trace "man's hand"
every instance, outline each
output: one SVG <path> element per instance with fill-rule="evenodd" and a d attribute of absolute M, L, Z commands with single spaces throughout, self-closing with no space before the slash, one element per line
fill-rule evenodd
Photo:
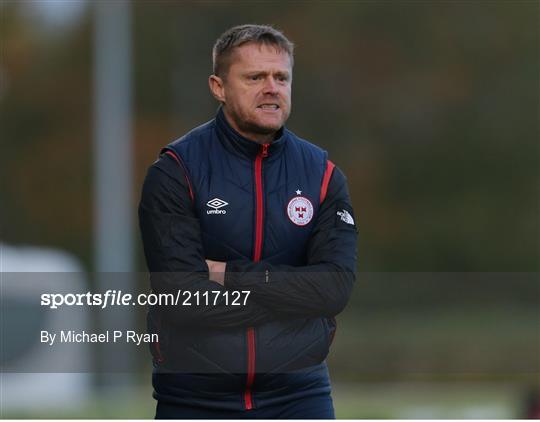
<path fill-rule="evenodd" d="M 226 268 L 226 262 L 213 261 L 206 259 L 207 264 L 209 269 L 209 279 L 220 284 L 220 285 L 224 285 L 224 275 Z"/>

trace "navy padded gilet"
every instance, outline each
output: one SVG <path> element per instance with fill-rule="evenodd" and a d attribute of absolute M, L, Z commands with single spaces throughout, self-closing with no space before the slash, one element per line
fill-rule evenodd
<path fill-rule="evenodd" d="M 205 258 L 224 262 L 239 259 L 253 260 L 256 253 L 257 205 L 262 206 L 262 245 L 260 259 L 273 264 L 306 265 L 306 246 L 318 215 L 321 187 L 327 164 L 327 152 L 283 129 L 280 136 L 268 148 L 266 157 L 261 158 L 262 146 L 242 137 L 231 128 L 220 109 L 215 119 L 191 131 L 166 147 L 181 161 L 191 186 L 196 214 L 200 221 Z M 255 377 L 252 389 L 254 407 L 291 399 L 308 394 L 318 394 L 329 391 L 329 382 L 325 360 L 329 349 L 332 326 L 326 318 L 299 318 L 295 317 L 265 324 L 255 328 Z M 192 366 L 210 368 L 202 378 L 193 379 L 188 375 L 175 374 L 167 376 L 169 386 L 161 385 L 169 401 L 182 402 L 181 396 L 197 396 L 200 405 L 235 409 L 245 407 L 241 394 L 248 366 L 246 328 L 224 330 L 207 330 L 176 335 L 170 346 L 170 353 L 188 346 L 192 351 L 187 359 L 201 359 Z M 301 204 L 310 203 L 313 210 L 300 210 L 300 224 L 289 217 L 296 211 L 287 207 L 292 199 L 302 197 Z M 219 382 L 219 377 L 229 379 L 227 388 Z M 263 164 L 257 169 L 256 162 L 258 155 Z M 185 389 L 188 382 L 192 385 L 188 395 Z M 213 390 L 217 393 L 214 397 L 205 394 Z M 257 184 L 257 170 L 261 176 Z M 156 396 L 161 397 L 156 387 Z"/>

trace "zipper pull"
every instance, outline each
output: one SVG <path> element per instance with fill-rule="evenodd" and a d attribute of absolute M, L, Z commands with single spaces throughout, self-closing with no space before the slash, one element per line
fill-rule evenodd
<path fill-rule="evenodd" d="M 264 158 L 268 156 L 268 150 L 269 144 L 264 144 L 262 145 L 261 156 Z"/>

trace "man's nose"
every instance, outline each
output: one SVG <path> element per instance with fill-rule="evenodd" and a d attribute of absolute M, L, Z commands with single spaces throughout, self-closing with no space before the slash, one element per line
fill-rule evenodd
<path fill-rule="evenodd" d="M 276 94 L 278 93 L 278 89 L 276 81 L 271 77 L 269 77 L 265 79 L 264 87 L 263 87 L 265 95 L 266 94 Z"/>

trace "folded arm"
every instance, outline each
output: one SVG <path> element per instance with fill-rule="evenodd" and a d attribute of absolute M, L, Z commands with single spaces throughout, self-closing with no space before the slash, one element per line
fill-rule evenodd
<path fill-rule="evenodd" d="M 151 166 L 144 181 L 139 209 L 139 221 L 145 255 L 150 275 L 153 293 L 171 293 L 175 295 L 178 290 L 203 293 L 207 291 L 226 291 L 223 286 L 209 279 L 209 273 L 203 251 L 199 221 L 195 214 L 186 179 L 183 170 L 173 158 L 164 155 Z M 215 302 L 213 294 L 211 304 L 204 303 L 198 306 L 191 301 L 191 306 L 176 305 L 163 307 L 166 315 L 172 322 L 181 325 L 220 327 L 254 326 L 276 318 L 268 309 L 253 302 L 249 296 L 245 306 L 232 306 L 221 293 Z"/>
<path fill-rule="evenodd" d="M 246 259 L 226 262 L 224 286 L 229 289 L 250 289 L 253 300 L 279 314 L 313 317 L 333 317 L 342 311 L 348 302 L 355 279 L 357 250 L 357 232 L 351 203 L 344 174 L 336 167 L 330 180 L 327 196 L 321 205 L 308 246 L 306 266 L 273 265 L 264 261 L 252 262 Z"/>

